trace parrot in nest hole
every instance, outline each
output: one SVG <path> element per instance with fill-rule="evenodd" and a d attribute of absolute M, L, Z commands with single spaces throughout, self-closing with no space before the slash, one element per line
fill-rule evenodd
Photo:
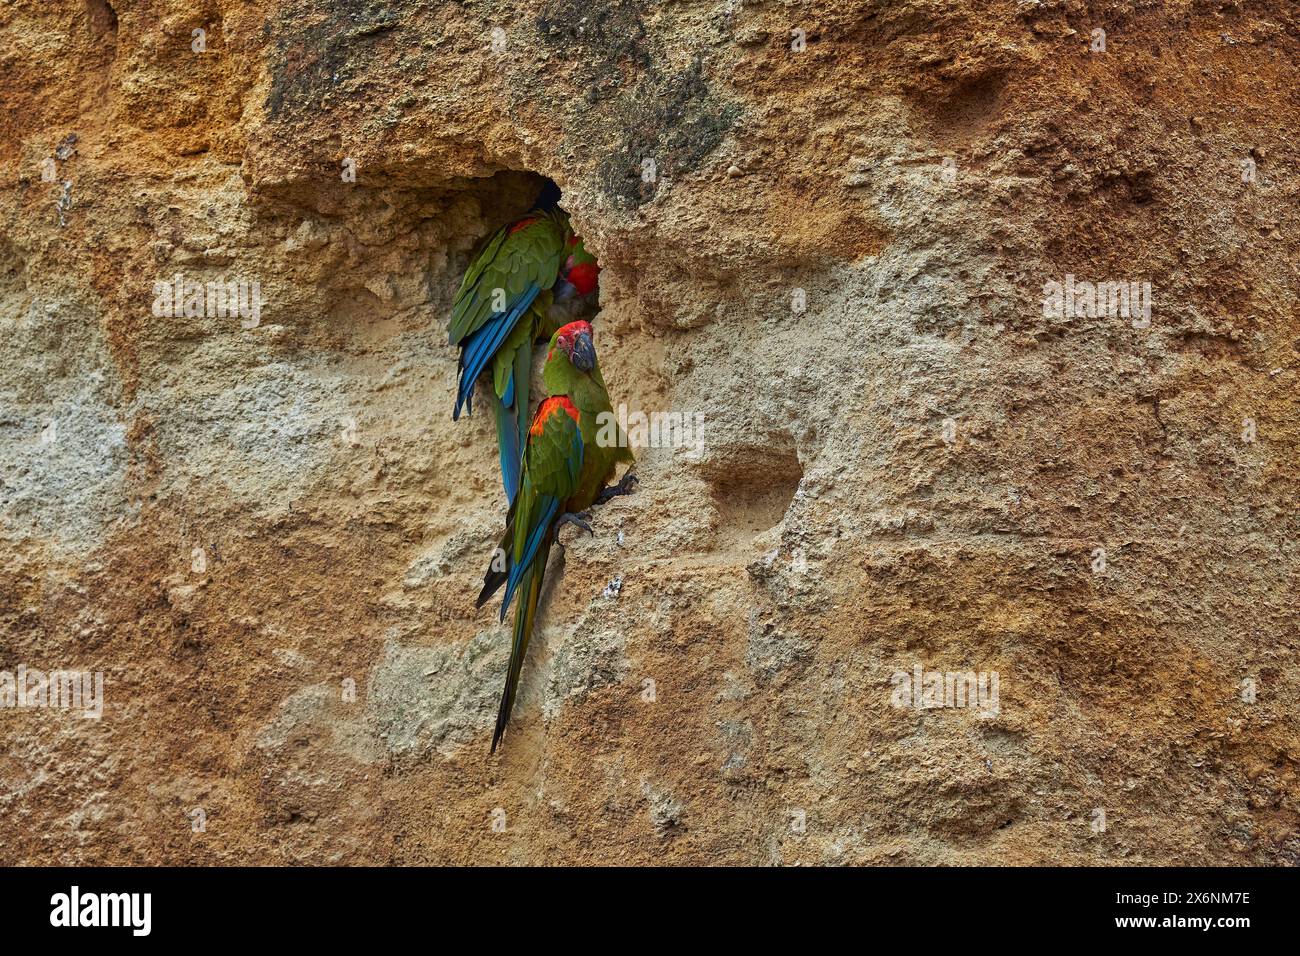
<path fill-rule="evenodd" d="M 620 463 L 632 463 L 633 456 L 613 416 L 609 395 L 597 362 L 590 323 L 580 320 L 561 327 L 552 335 L 542 376 L 549 396 L 541 403 L 528 431 L 518 494 L 513 499 L 500 545 L 488 570 L 476 606 L 480 607 L 503 585 L 507 586 L 500 611 L 502 621 L 517 591 L 520 596 L 515 612 L 511 655 L 491 748 L 494 753 L 509 721 L 525 653 L 535 617 L 550 549 L 560 525 L 571 522 L 591 534 L 589 507 L 630 492 L 635 476 L 629 471 L 618 484 L 607 488 Z"/>
<path fill-rule="evenodd" d="M 455 298 L 448 325 L 449 343 L 460 346 L 459 379 L 453 419 L 459 419 L 462 408 L 471 411 L 473 390 L 483 374 L 489 372 L 504 490 L 509 501 L 518 491 L 522 451 L 526 441 L 533 345 L 570 321 L 593 314 L 597 303 L 599 266 L 573 232 L 567 215 L 550 199 L 524 217 L 497 230 L 478 246 Z"/>

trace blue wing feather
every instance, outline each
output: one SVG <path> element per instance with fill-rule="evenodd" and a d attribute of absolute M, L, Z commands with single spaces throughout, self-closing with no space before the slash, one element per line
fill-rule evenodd
<path fill-rule="evenodd" d="M 559 508 L 559 500 L 551 496 L 540 496 L 538 503 L 541 507 L 540 519 L 531 530 L 527 539 L 522 560 L 512 564 L 507 580 L 506 592 L 502 603 L 501 618 L 503 622 L 513 595 L 524 574 L 536 556 L 540 544 Z"/>
<path fill-rule="evenodd" d="M 493 356 L 541 291 L 537 284 L 530 284 L 526 290 L 511 304 L 509 310 L 490 320 L 466 340 L 462 348 L 461 373 L 453 419 L 458 419 L 463 406 L 468 403 L 477 379 Z"/>

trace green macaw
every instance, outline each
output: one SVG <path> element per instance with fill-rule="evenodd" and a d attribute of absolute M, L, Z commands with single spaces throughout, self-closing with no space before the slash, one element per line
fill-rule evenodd
<path fill-rule="evenodd" d="M 517 589 L 523 589 L 515 614 L 511 656 L 491 748 L 494 753 L 510 718 L 525 651 L 530 637 L 551 546 L 561 523 L 573 523 L 590 533 L 587 509 L 616 495 L 628 493 L 635 478 L 629 471 L 617 485 L 606 488 L 620 463 L 632 463 L 633 456 L 615 420 L 606 387 L 597 364 L 590 323 L 576 320 L 555 331 L 551 340 L 542 377 L 550 396 L 542 402 L 529 430 L 519 492 L 512 503 L 500 546 L 488 571 L 476 605 L 481 607 L 504 582 L 506 590 L 501 609 L 502 621 Z"/>
<path fill-rule="evenodd" d="M 453 418 L 458 420 L 462 407 L 472 411 L 472 394 L 477 380 L 490 366 L 496 426 L 503 483 L 508 499 L 513 500 L 518 488 L 521 454 L 526 440 L 533 343 L 548 336 L 572 318 L 595 310 L 599 268 L 572 230 L 567 214 L 552 204 L 498 230 L 478 247 L 457 294 L 448 324 L 449 343 L 461 346 L 458 389 Z"/>

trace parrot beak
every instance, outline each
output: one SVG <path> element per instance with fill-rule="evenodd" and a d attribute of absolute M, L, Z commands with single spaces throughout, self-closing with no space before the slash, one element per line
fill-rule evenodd
<path fill-rule="evenodd" d="M 581 371 L 588 372 L 593 368 L 596 362 L 596 355 L 591 335 L 584 333 L 580 333 L 575 337 L 571 355 L 572 364 Z"/>

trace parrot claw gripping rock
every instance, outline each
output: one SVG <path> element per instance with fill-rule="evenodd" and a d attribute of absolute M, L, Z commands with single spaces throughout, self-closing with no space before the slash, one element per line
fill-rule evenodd
<path fill-rule="evenodd" d="M 590 524 L 591 516 L 590 511 L 576 513 L 568 512 L 560 516 L 556 524 L 557 529 L 566 524 L 571 524 L 586 532 L 590 535 L 595 536 Z"/>
<path fill-rule="evenodd" d="M 599 493 L 594 504 L 601 505 L 616 497 L 633 494 L 634 487 L 639 481 L 634 472 L 628 471 L 617 484 L 606 488 Z"/>

